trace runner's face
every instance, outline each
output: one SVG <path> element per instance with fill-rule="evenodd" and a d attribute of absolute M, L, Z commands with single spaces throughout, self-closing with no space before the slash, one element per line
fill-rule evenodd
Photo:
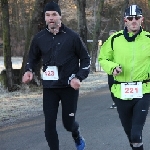
<path fill-rule="evenodd" d="M 45 17 L 46 25 L 48 25 L 48 28 L 51 29 L 58 29 L 60 27 L 61 23 L 61 16 L 59 15 L 57 11 L 46 11 L 45 13 Z"/>
<path fill-rule="evenodd" d="M 128 32 L 130 32 L 137 33 L 140 29 L 141 24 L 143 20 L 143 17 L 141 16 L 127 16 L 123 19 L 125 20 L 125 24 L 128 30 Z"/>

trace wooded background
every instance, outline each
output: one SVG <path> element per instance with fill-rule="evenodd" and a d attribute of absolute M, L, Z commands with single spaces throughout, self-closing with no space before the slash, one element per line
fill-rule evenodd
<path fill-rule="evenodd" d="M 62 12 L 62 22 L 69 27 L 79 33 L 83 40 L 87 46 L 92 59 L 91 64 L 91 71 L 95 71 L 95 64 L 97 56 L 98 44 L 98 40 L 102 40 L 103 43 L 108 37 L 108 32 L 113 29 L 118 31 L 124 28 L 124 22 L 123 18 L 124 14 L 124 11 L 129 5 L 134 4 L 139 5 L 143 10 L 143 16 L 145 17 L 144 22 L 142 26 L 144 30 L 150 31 L 150 0 L 53 0 L 59 4 Z M 30 43 L 34 35 L 45 27 L 43 8 L 46 3 L 52 1 L 50 0 L 0 0 L 1 7 L 0 12 L 0 56 L 4 56 L 4 62 L 6 70 L 6 74 L 8 81 L 8 86 L 12 87 L 13 83 L 12 78 L 13 80 L 13 73 L 12 69 L 11 56 L 19 56 L 23 57 L 23 62 L 22 67 L 24 69 L 24 64 L 26 59 L 29 48 Z M 88 45 L 87 40 L 93 40 L 93 43 L 89 44 Z M 22 75 L 23 69 L 21 69 L 20 74 L 20 78 Z M 39 70 L 36 74 L 39 76 Z"/>
<path fill-rule="evenodd" d="M 22 56 L 24 55 L 25 47 L 25 43 L 27 36 L 29 28 L 31 28 L 32 27 L 31 22 L 32 16 L 34 9 L 35 4 L 35 0 L 8 0 L 9 4 L 9 18 L 10 28 L 11 46 L 12 56 Z M 102 20 L 101 31 L 99 34 L 99 39 L 102 39 L 104 42 L 108 36 L 108 33 L 110 29 L 120 30 L 120 26 L 121 18 L 123 19 L 123 17 L 121 13 L 121 9 L 123 6 L 123 0 L 104 0 L 105 4 L 102 12 Z M 61 8 L 62 14 L 62 19 L 63 23 L 78 32 L 79 30 L 77 21 L 77 11 L 76 0 L 59 0 L 59 4 Z M 96 14 L 98 7 L 98 2 L 101 0 L 85 0 L 86 2 L 86 7 L 85 9 L 86 13 L 87 27 L 88 35 L 87 39 L 92 40 L 93 38 L 93 34 L 94 26 L 96 22 Z M 148 30 L 149 32 L 150 28 L 150 11 L 148 3 L 148 0 L 129 0 L 129 4 L 138 4 L 143 10 L 143 14 L 145 18 L 144 25 L 144 29 Z M 2 44 L 2 16 L 0 11 L 0 44 Z M 4 49 L 0 48 L 0 56 L 4 55 L 3 54 L 3 50 Z"/>

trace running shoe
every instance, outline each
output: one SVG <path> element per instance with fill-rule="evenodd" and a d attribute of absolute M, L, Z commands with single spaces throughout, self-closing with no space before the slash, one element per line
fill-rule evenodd
<path fill-rule="evenodd" d="M 75 143 L 77 150 L 85 150 L 85 144 L 86 146 L 85 141 L 83 137 L 80 137 L 76 139 L 75 142 Z"/>
<path fill-rule="evenodd" d="M 114 104 L 116 103 L 113 103 L 111 107 L 110 105 L 110 109 L 114 109 L 118 107 Z"/>

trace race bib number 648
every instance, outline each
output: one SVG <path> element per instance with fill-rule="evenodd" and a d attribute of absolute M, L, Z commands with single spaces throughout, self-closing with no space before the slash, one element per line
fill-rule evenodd
<path fill-rule="evenodd" d="M 121 83 L 121 97 L 122 99 L 129 98 L 142 98 L 143 97 L 142 90 L 142 82 L 132 82 L 130 83 Z"/>

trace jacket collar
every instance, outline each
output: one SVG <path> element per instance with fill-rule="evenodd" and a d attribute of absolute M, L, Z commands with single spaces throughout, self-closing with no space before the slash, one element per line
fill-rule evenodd
<path fill-rule="evenodd" d="M 136 38 L 138 34 L 139 36 L 142 31 L 142 28 L 140 26 L 140 30 L 137 32 L 139 33 L 137 33 L 131 37 L 129 37 L 129 34 L 127 28 L 126 26 L 123 32 L 125 39 L 129 42 L 135 41 L 135 37 Z"/>

